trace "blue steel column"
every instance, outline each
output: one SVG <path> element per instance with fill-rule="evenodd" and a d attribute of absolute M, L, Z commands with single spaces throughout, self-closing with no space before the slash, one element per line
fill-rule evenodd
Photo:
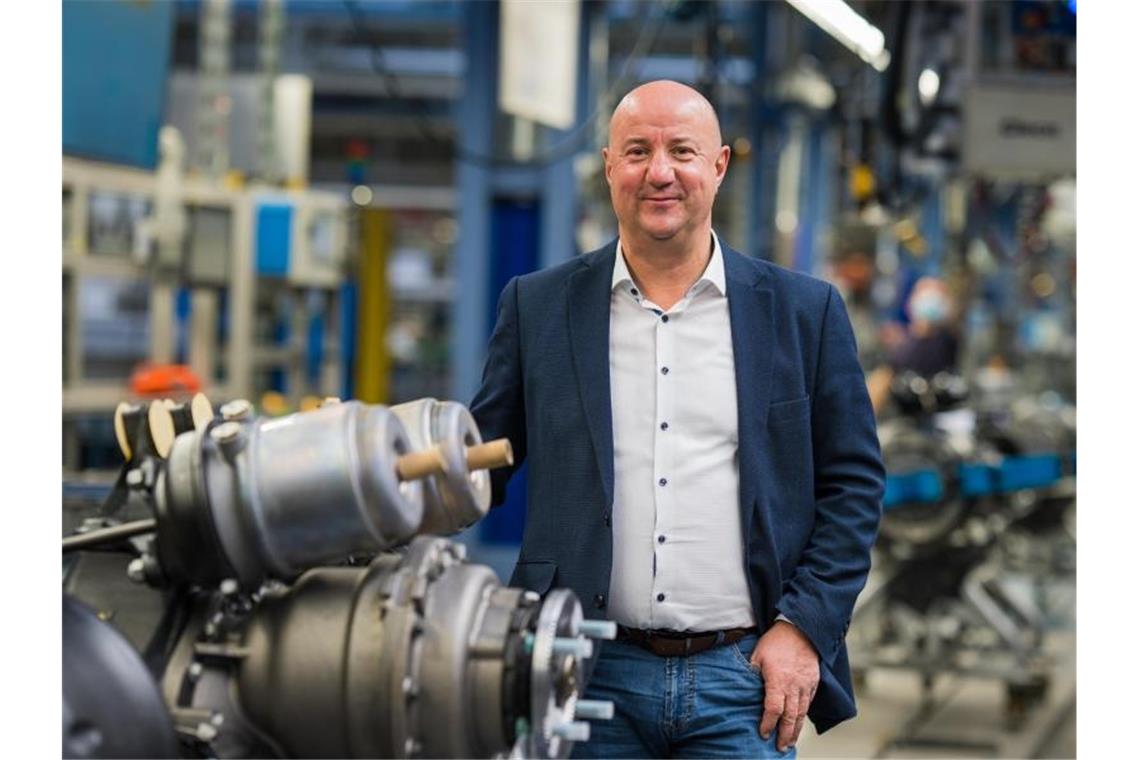
<path fill-rule="evenodd" d="M 492 173 L 489 167 L 460 159 L 456 165 L 459 231 L 455 254 L 455 296 L 451 335 L 451 354 L 453 358 L 452 398 L 467 403 L 478 388 L 490 326 L 487 322 L 487 290 L 490 268 L 490 201 Z M 457 115 L 457 142 L 462 152 L 484 156 L 492 154 L 496 96 L 498 33 L 498 3 L 474 2 L 463 4 L 465 65 L 464 84 Z"/>
<path fill-rule="evenodd" d="M 574 170 L 574 152 L 544 167 L 490 167 L 466 161 L 458 161 L 459 232 L 456 251 L 456 295 L 452 338 L 453 374 L 452 398 L 469 401 L 478 387 L 490 328 L 486 307 L 493 263 L 490 245 L 493 200 L 496 194 L 518 198 L 535 198 L 541 207 L 538 266 L 545 268 L 565 261 L 576 255 L 575 235 L 578 211 L 578 195 Z M 463 92 L 457 116 L 459 145 L 468 153 L 484 156 L 493 155 L 497 94 L 499 34 L 498 2 L 477 2 L 464 4 L 466 67 Z M 590 14 L 602 10 L 583 2 L 580 21 L 576 120 L 579 124 L 587 113 L 589 24 Z M 539 155 L 547 154 L 552 146 L 563 151 L 572 132 L 547 129 Z M 572 133 L 576 139 L 591 133 L 589 125 Z"/>
<path fill-rule="evenodd" d="M 834 165 L 829 159 L 827 148 L 828 122 L 818 117 L 811 122 L 808 133 L 806 150 L 807 156 L 804 167 L 799 203 L 799 227 L 796 233 L 794 264 L 796 270 L 811 273 L 815 271 L 825 252 L 821 250 L 821 231 L 826 230 L 830 219 L 829 204 L 830 171 Z"/>
<path fill-rule="evenodd" d="M 942 262 L 945 246 L 945 225 L 943 215 L 943 183 L 932 180 L 927 180 L 927 194 L 922 206 L 920 231 L 927 244 L 926 260 L 922 268 L 924 273 L 938 275 L 942 274 Z"/>
<path fill-rule="evenodd" d="M 539 265 L 543 269 L 569 260 L 577 254 L 576 233 L 579 210 L 579 194 L 574 169 L 574 158 L 583 151 L 567 152 L 567 140 L 571 139 L 588 149 L 592 149 L 593 125 L 582 125 L 589 112 L 588 96 L 589 74 L 589 31 L 592 14 L 604 10 L 596 3 L 582 2 L 580 10 L 575 113 L 575 124 L 581 128 L 574 130 L 547 130 L 546 151 L 553 147 L 566 154 L 564 158 L 546 167 L 542 172 L 542 193 Z"/>
<path fill-rule="evenodd" d="M 775 183 L 778 171 L 781 127 L 779 107 L 768 98 L 766 93 L 772 68 L 769 62 L 772 56 L 769 46 L 769 26 L 773 2 L 756 2 L 751 5 L 753 14 L 752 47 L 755 74 L 752 86 L 752 101 L 754 105 L 751 113 L 753 156 L 751 167 L 752 178 L 750 223 L 746 227 L 745 249 L 748 254 L 771 261 L 774 256 Z"/>

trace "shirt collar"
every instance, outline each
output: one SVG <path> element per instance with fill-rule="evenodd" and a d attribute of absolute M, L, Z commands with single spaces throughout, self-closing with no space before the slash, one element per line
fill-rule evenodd
<path fill-rule="evenodd" d="M 703 273 L 688 291 L 693 293 L 702 282 L 708 282 L 723 296 L 726 292 L 726 285 L 724 263 L 722 251 L 718 236 L 712 230 L 713 250 L 710 259 Z M 611 291 L 624 283 L 632 284 L 633 280 L 626 263 L 619 237 L 617 244 L 611 287 Z"/>

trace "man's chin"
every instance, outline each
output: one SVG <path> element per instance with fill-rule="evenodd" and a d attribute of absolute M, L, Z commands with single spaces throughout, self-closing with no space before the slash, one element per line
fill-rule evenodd
<path fill-rule="evenodd" d="M 674 239 L 680 232 L 684 228 L 680 225 L 671 225 L 667 226 L 657 225 L 643 225 L 642 229 L 645 235 L 650 238 L 657 241 L 666 241 Z"/>

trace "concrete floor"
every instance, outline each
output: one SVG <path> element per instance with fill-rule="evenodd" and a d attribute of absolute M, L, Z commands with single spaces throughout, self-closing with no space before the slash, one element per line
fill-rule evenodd
<path fill-rule="evenodd" d="M 799 757 L 805 760 L 837 758 L 1072 758 L 1076 756 L 1075 693 L 1075 634 L 1071 631 L 1049 633 L 1046 645 L 1054 660 L 1051 685 L 1042 703 L 1029 711 L 1017 731 L 1005 726 L 1005 690 L 1002 682 L 975 677 L 941 676 L 935 681 L 931 710 L 921 711 L 921 686 L 918 674 L 905 671 L 879 670 L 871 671 L 857 693 L 860 715 L 820 736 L 807 727 L 799 743 Z M 899 741 L 908 735 L 911 741 Z"/>

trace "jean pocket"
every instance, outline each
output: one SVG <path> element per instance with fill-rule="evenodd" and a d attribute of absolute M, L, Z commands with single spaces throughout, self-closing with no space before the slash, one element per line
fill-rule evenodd
<path fill-rule="evenodd" d="M 752 651 L 756 644 L 756 637 L 747 637 L 739 641 L 728 644 L 727 647 L 731 651 L 732 657 L 740 667 L 744 669 L 758 681 L 762 681 L 762 677 L 758 668 L 751 663 L 750 658 Z"/>

